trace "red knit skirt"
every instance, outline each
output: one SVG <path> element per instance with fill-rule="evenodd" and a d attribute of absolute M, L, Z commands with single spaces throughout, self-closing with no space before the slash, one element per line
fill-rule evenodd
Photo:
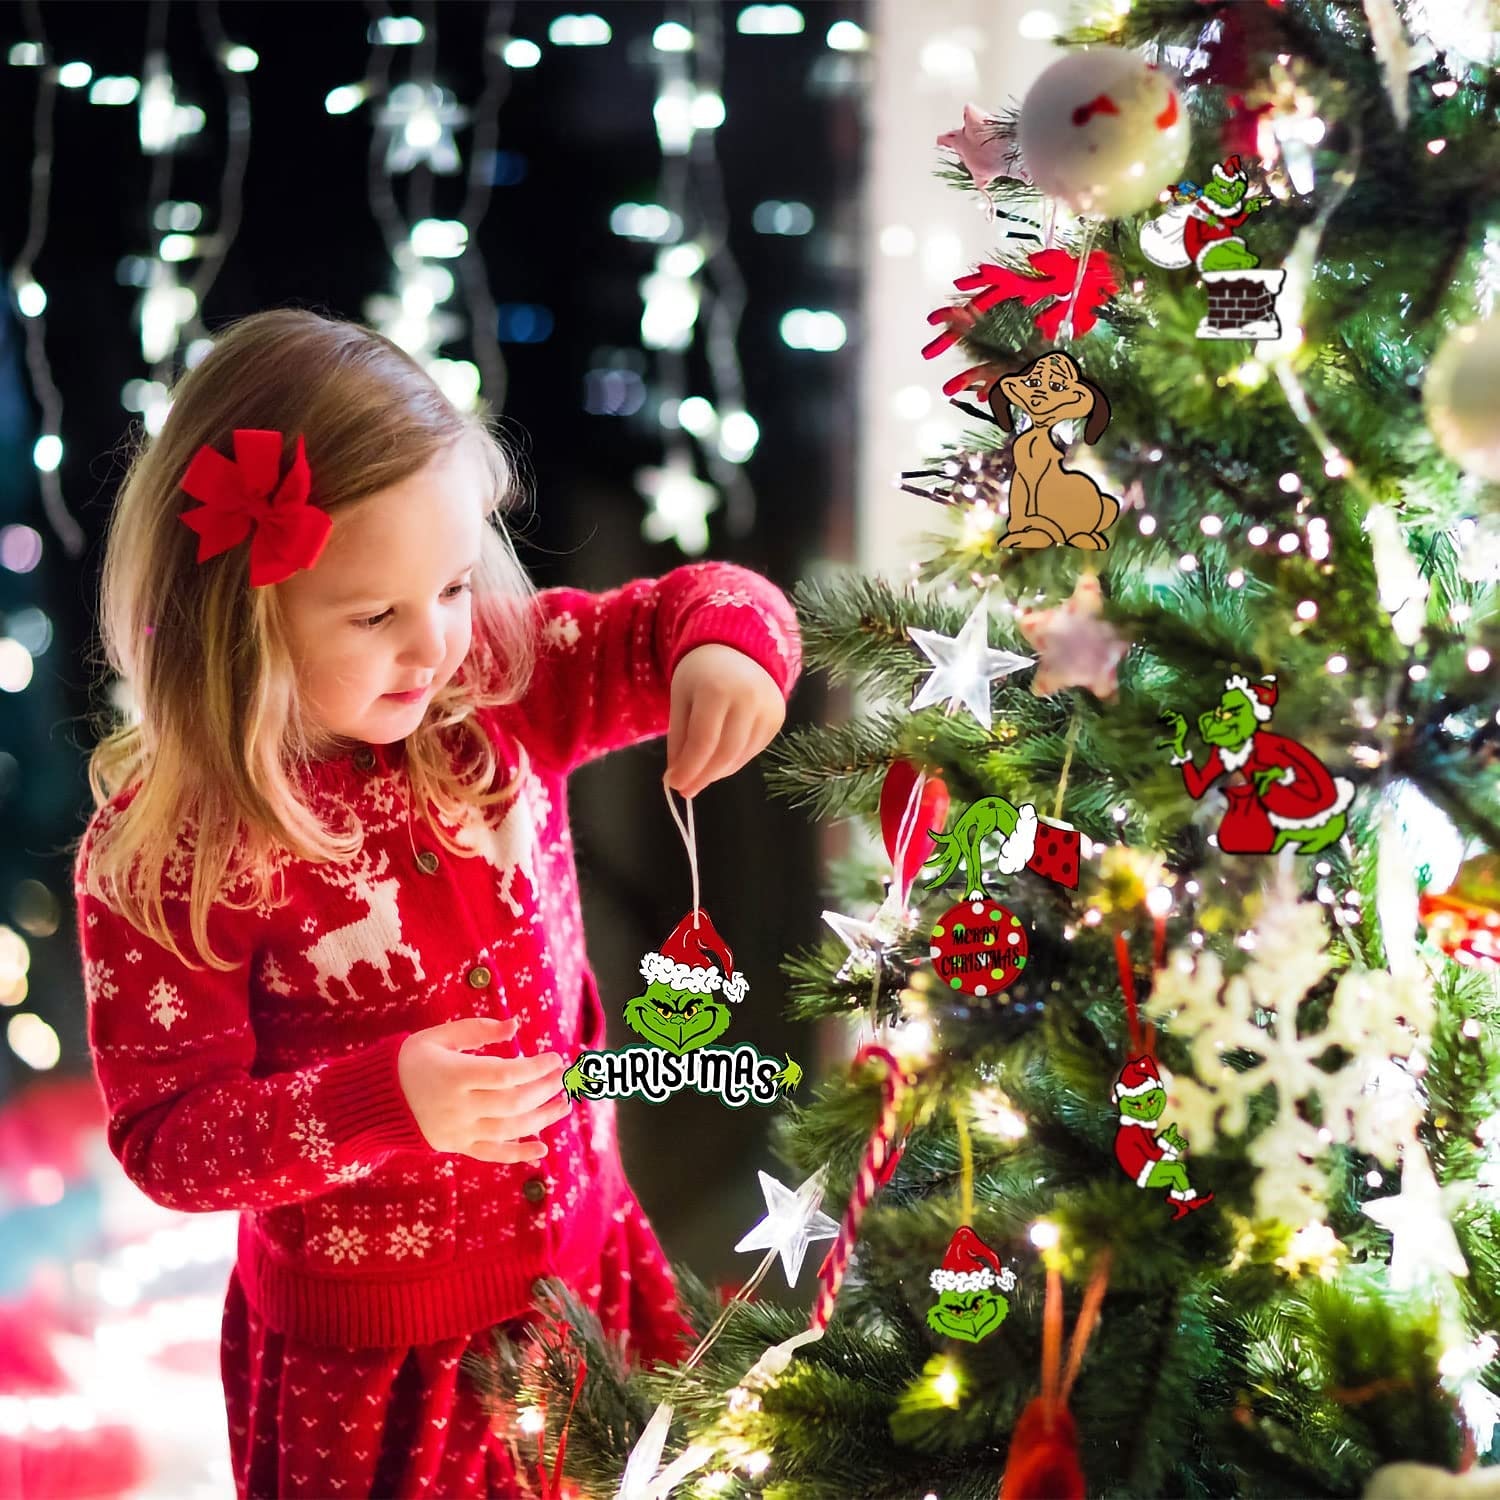
<path fill-rule="evenodd" d="M 494 1427 L 463 1364 L 466 1352 L 487 1360 L 493 1353 L 493 1330 L 406 1348 L 335 1348 L 305 1343 L 265 1327 L 246 1298 L 236 1269 L 230 1276 L 220 1351 L 237 1500 L 417 1500 L 517 1499 L 539 1493 L 534 1438 L 526 1438 L 519 1478 L 509 1441 Z M 640 1359 L 680 1359 L 692 1345 L 676 1342 L 690 1333 L 677 1315 L 674 1283 L 653 1231 L 632 1196 L 623 1220 L 603 1246 L 596 1280 L 574 1291 L 597 1313 L 607 1333 L 628 1335 L 628 1347 Z"/>

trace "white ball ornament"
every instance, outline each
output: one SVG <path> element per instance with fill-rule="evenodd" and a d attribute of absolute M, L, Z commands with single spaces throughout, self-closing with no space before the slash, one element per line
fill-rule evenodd
<path fill-rule="evenodd" d="M 1491 481 L 1500 481 L 1500 319 L 1492 316 L 1481 322 L 1454 330 L 1442 343 L 1432 361 L 1424 383 L 1423 398 L 1427 421 L 1441 450 L 1469 473 Z"/>
<path fill-rule="evenodd" d="M 1155 203 L 1161 190 L 1177 179 L 1189 153 L 1190 133 L 1186 112 L 1168 76 L 1126 49 L 1103 46 L 1072 51 L 1051 64 L 1035 81 L 1022 103 L 1016 135 L 1023 161 L 1036 186 L 1078 214 L 1115 217 L 1136 213 Z"/>

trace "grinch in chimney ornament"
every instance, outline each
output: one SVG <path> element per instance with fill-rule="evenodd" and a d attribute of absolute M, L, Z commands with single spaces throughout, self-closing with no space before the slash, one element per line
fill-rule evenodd
<path fill-rule="evenodd" d="M 1228 777 L 1224 789 L 1229 804 L 1217 834 L 1220 849 L 1229 853 L 1276 853 L 1289 844 L 1301 854 L 1318 853 L 1343 836 L 1354 788 L 1348 780 L 1331 776 L 1320 760 L 1301 744 L 1267 729 L 1279 694 L 1274 675 L 1253 683 L 1237 674 L 1227 679 L 1219 704 L 1198 717 L 1198 731 L 1210 753 L 1200 768 L 1186 749 L 1187 720 L 1172 710 L 1161 715 L 1170 728 L 1170 738 L 1158 741 L 1158 747 L 1172 750 L 1171 763 L 1182 768 L 1186 790 L 1197 801 L 1221 778 Z"/>
<path fill-rule="evenodd" d="M 1193 1190 L 1183 1159 L 1188 1144 L 1173 1124 L 1158 1127 L 1168 1099 L 1154 1057 L 1144 1054 L 1126 1062 L 1113 1089 L 1120 1116 L 1115 1143 L 1115 1157 L 1125 1175 L 1140 1189 L 1167 1189 L 1167 1202 L 1173 1207 L 1173 1223 L 1212 1201 L 1214 1195 Z"/>
<path fill-rule="evenodd" d="M 1272 201 L 1266 195 L 1249 195 L 1248 179 L 1240 156 L 1232 155 L 1212 167 L 1213 177 L 1203 188 L 1180 183 L 1174 191 L 1174 201 L 1161 215 L 1142 226 L 1139 241 L 1143 254 L 1155 264 L 1174 270 L 1193 266 L 1202 274 L 1210 308 L 1197 329 L 1198 338 L 1272 340 L 1281 338 L 1281 325 L 1275 301 L 1285 281 L 1284 269 L 1264 270 L 1259 257 L 1248 249 L 1239 231 Z"/>
<path fill-rule="evenodd" d="M 930 1283 L 939 1296 L 938 1303 L 927 1311 L 927 1325 L 936 1333 L 976 1343 L 997 1329 L 1008 1313 L 1009 1301 L 1000 1293 L 1011 1290 L 1017 1282 L 1014 1272 L 1001 1266 L 997 1253 L 980 1239 L 970 1226 L 964 1225 L 955 1232 L 940 1267 L 930 1272 Z"/>

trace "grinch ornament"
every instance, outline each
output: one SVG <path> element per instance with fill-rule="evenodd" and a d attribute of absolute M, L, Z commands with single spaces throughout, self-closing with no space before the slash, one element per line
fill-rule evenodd
<path fill-rule="evenodd" d="M 685 1087 L 718 1098 L 731 1107 L 772 1103 L 801 1082 L 803 1072 L 794 1061 L 765 1056 L 752 1046 L 716 1047 L 749 987 L 744 975 L 736 971 L 731 950 L 697 900 L 697 864 L 690 798 L 687 825 L 679 818 L 667 787 L 668 802 L 686 843 L 693 875 L 694 908 L 679 921 L 661 948 L 644 954 L 639 969 L 646 986 L 623 1007 L 625 1024 L 648 1045 L 611 1050 L 584 1050 L 564 1072 L 562 1085 L 570 1097 L 596 1100 L 636 1095 L 658 1103 Z"/>
<path fill-rule="evenodd" d="M 942 887 L 962 868 L 966 895 L 939 918 L 932 931 L 929 954 L 938 976 L 952 988 L 983 998 L 1007 988 L 1019 978 L 1029 958 L 1029 946 L 1025 928 L 1017 916 L 988 893 L 984 886 L 983 845 L 999 835 L 996 870 L 1006 876 L 1025 868 L 1069 889 L 1077 887 L 1081 847 L 1081 836 L 1070 828 L 1040 821 L 1033 804 L 1016 805 L 999 796 L 981 799 L 965 809 L 950 833 L 929 833 L 934 849 L 927 862 L 940 864 L 936 874 L 925 883 L 928 890 Z"/>
<path fill-rule="evenodd" d="M 1251 195 L 1242 159 L 1237 153 L 1212 166 L 1212 179 L 1200 189 L 1193 183 L 1174 184 L 1172 205 L 1141 228 L 1139 242 L 1143 254 L 1155 264 L 1172 270 L 1193 266 L 1201 273 L 1208 298 L 1208 311 L 1196 329 L 1199 339 L 1276 340 L 1283 336 L 1276 301 L 1285 281 L 1285 269 L 1263 269 L 1259 257 L 1247 247 L 1239 231 L 1272 201 L 1263 194 Z"/>
<path fill-rule="evenodd" d="M 1114 1148 L 1117 1162 L 1128 1179 L 1144 1190 L 1167 1188 L 1167 1201 L 1173 1208 L 1173 1223 L 1209 1203 L 1215 1195 L 1201 1193 L 1191 1187 L 1183 1160 L 1188 1144 L 1173 1125 L 1158 1126 L 1168 1101 L 1155 1059 L 1146 1054 L 1127 1060 L 1113 1089 L 1120 1115 Z"/>
<path fill-rule="evenodd" d="M 1301 854 L 1317 853 L 1342 838 L 1354 789 L 1348 779 L 1332 777 L 1319 759 L 1298 742 L 1267 730 L 1279 692 L 1274 675 L 1254 684 L 1238 674 L 1227 679 L 1218 705 L 1198 716 L 1198 732 L 1210 752 L 1200 768 L 1186 749 L 1187 719 L 1173 710 L 1161 716 L 1171 727 L 1171 737 L 1158 742 L 1158 748 L 1171 749 L 1173 766 L 1181 766 L 1187 793 L 1197 801 L 1222 777 L 1229 777 L 1224 790 L 1229 804 L 1217 833 L 1219 848 L 1228 853 L 1276 853 L 1289 845 Z"/>
<path fill-rule="evenodd" d="M 1015 1272 L 1001 1266 L 998 1255 L 967 1224 L 956 1231 L 945 1254 L 941 1267 L 930 1272 L 930 1284 L 939 1295 L 938 1303 L 927 1311 L 927 1326 L 938 1334 L 977 1343 L 992 1333 L 1002 1324 L 1010 1308 L 1004 1293 L 1016 1286 Z"/>

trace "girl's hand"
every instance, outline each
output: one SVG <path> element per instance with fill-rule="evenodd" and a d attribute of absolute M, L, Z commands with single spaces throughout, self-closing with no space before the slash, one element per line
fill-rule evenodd
<path fill-rule="evenodd" d="M 548 1147 L 536 1136 L 571 1110 L 572 1100 L 562 1091 L 563 1059 L 555 1052 L 516 1058 L 469 1056 L 466 1051 L 511 1038 L 519 1021 L 475 1017 L 452 1021 L 411 1034 L 403 1042 L 398 1059 L 398 1077 L 408 1104 L 425 1138 L 434 1150 L 466 1154 L 480 1160 L 499 1163 L 535 1162 L 547 1155 Z"/>
<path fill-rule="evenodd" d="M 731 775 L 761 751 L 778 732 L 785 718 L 785 700 L 773 677 L 749 656 L 731 647 L 715 643 L 696 647 L 680 659 L 671 679 L 666 783 L 685 797 L 694 797 L 711 782 Z"/>

